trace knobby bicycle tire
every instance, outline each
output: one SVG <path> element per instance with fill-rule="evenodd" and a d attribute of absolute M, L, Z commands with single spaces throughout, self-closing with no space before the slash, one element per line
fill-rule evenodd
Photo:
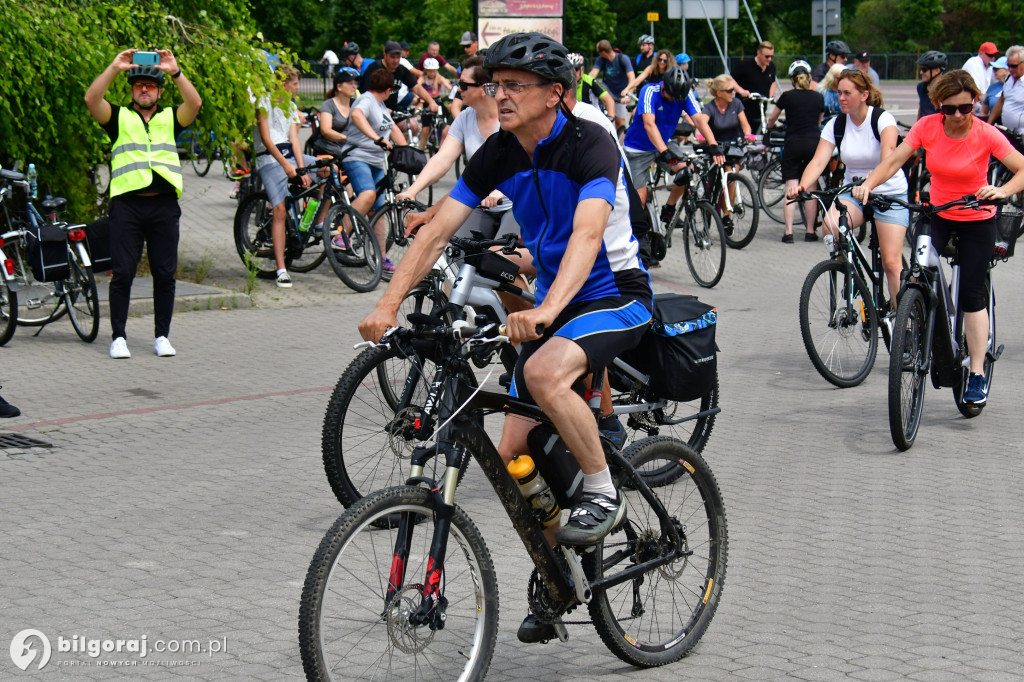
<path fill-rule="evenodd" d="M 750 179 L 739 173 L 728 173 L 727 180 L 728 185 L 735 185 L 735 198 L 730 198 L 734 208 L 732 214 L 733 226 L 732 235 L 726 234 L 726 242 L 729 247 L 736 249 L 741 249 L 750 244 L 756 234 L 759 222 L 759 207 L 756 189 Z"/>
<path fill-rule="evenodd" d="M 686 261 L 691 274 L 699 285 L 706 288 L 714 287 L 723 276 L 726 259 L 726 243 L 722 219 L 711 203 L 701 200 L 696 203 L 695 213 L 687 215 L 683 226 Z"/>
<path fill-rule="evenodd" d="M 69 317 L 76 332 L 83 341 L 91 343 L 95 340 L 98 334 L 100 317 L 100 311 L 97 288 L 92 268 L 81 264 L 77 257 L 71 257 L 69 262 L 71 270 L 69 277 L 65 284 L 65 303 Z"/>
<path fill-rule="evenodd" d="M 324 222 L 324 246 L 328 261 L 332 269 L 342 282 L 355 291 L 360 292 L 372 291 L 380 283 L 382 272 L 382 261 L 379 242 L 363 215 L 347 204 L 336 204 L 330 208 Z M 335 244 L 335 239 L 342 230 L 346 231 L 347 246 L 343 248 Z"/>
<path fill-rule="evenodd" d="M 805 348 L 812 363 L 821 376 L 837 387 L 844 388 L 858 385 L 868 376 L 876 358 L 879 323 L 868 287 L 856 272 L 848 273 L 845 264 L 835 260 L 826 260 L 815 265 L 806 277 L 800 294 L 799 307 L 800 330 Z M 847 292 L 851 285 L 855 288 L 852 309 L 847 305 Z"/>
<path fill-rule="evenodd" d="M 490 554 L 482 535 L 465 511 L 455 505 L 448 536 L 444 573 L 440 585 L 447 605 L 443 630 L 432 631 L 427 625 L 411 626 L 409 617 L 420 605 L 429 568 L 428 561 L 436 511 L 430 491 L 406 485 L 376 492 L 342 514 L 324 536 L 308 569 L 302 592 L 298 623 L 301 658 L 308 680 L 380 679 L 385 680 L 482 680 L 488 669 L 496 643 L 499 607 L 497 579 Z M 381 527 L 383 519 L 404 518 L 407 523 L 399 528 Z M 389 603 L 386 598 L 390 584 L 400 585 Z M 410 549 L 403 560 L 396 554 L 399 544 Z"/>
<path fill-rule="evenodd" d="M 785 184 L 781 172 L 781 160 L 777 159 L 768 165 L 758 178 L 757 193 L 760 208 L 775 222 L 784 223 L 783 208 L 785 204 Z"/>
<path fill-rule="evenodd" d="M 609 588 L 596 588 L 588 607 L 597 632 L 610 651 L 625 662 L 638 667 L 653 667 L 669 664 L 685 656 L 706 632 L 720 601 L 726 573 L 728 546 L 727 515 L 716 479 L 702 457 L 676 438 L 656 437 L 632 444 L 624 454 L 638 473 L 655 491 L 684 538 L 684 555 L 676 561 L 648 571 L 634 579 Z M 593 552 L 584 555 L 584 568 L 592 580 L 656 557 L 661 552 L 661 526 L 653 510 L 637 492 L 624 483 L 619 492 L 627 508 L 625 524 L 602 540 Z M 665 482 L 662 473 L 672 466 L 685 473 Z"/>
<path fill-rule="evenodd" d="M 918 288 L 907 288 L 900 299 L 893 329 L 890 357 L 888 384 L 888 410 L 890 431 L 893 442 L 899 450 L 906 451 L 914 444 L 922 415 L 928 372 L 925 368 L 928 358 L 924 357 L 925 331 L 928 313 L 924 295 Z"/>
<path fill-rule="evenodd" d="M 10 283 L 5 279 L 2 288 L 0 288 L 0 346 L 4 345 L 12 338 L 17 326 L 18 308 L 18 303 L 17 292 L 11 289 Z"/>

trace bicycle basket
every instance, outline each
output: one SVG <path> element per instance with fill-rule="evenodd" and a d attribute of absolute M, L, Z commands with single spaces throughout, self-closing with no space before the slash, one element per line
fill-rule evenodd
<path fill-rule="evenodd" d="M 744 155 L 743 165 L 750 171 L 759 172 L 765 169 L 769 162 L 769 155 L 766 149 L 763 145 L 755 145 L 757 146 L 748 147 Z"/>
<path fill-rule="evenodd" d="M 420 173 L 426 165 L 427 159 L 425 152 L 410 146 L 397 146 L 390 152 L 389 161 L 391 167 L 400 172 L 416 175 Z"/>
<path fill-rule="evenodd" d="M 773 129 L 768 131 L 766 145 L 774 147 L 783 147 L 785 140 L 785 131 Z"/>
<path fill-rule="evenodd" d="M 998 232 L 994 256 L 1001 258 L 1008 258 L 1013 256 L 1015 243 L 1022 233 L 1022 222 L 1024 222 L 1024 212 L 1013 206 L 1005 205 L 999 207 L 999 211 L 996 216 L 996 223 Z"/>
<path fill-rule="evenodd" d="M 689 295 L 661 294 L 654 297 L 654 321 L 650 329 L 645 333 L 637 347 L 622 355 L 622 359 L 649 376 L 649 392 L 660 398 L 678 401 L 694 400 L 706 394 L 713 386 L 717 373 L 717 347 L 715 341 L 715 331 L 717 323 L 717 310 Z"/>
<path fill-rule="evenodd" d="M 45 224 L 35 228 L 29 228 L 26 233 L 26 251 L 33 277 L 38 281 L 47 282 L 58 281 L 68 278 L 70 271 L 66 233 L 60 226 L 52 224 Z"/>

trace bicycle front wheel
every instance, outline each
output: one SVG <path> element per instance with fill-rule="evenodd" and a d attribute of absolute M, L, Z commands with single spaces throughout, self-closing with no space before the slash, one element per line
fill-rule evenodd
<path fill-rule="evenodd" d="M 382 272 L 382 262 L 379 243 L 364 217 L 349 205 L 338 204 L 330 208 L 324 222 L 324 246 L 327 259 L 333 271 L 348 287 L 358 292 L 368 292 L 376 288 L 380 281 Z"/>
<path fill-rule="evenodd" d="M 729 173 L 727 179 L 729 188 L 732 193 L 731 202 L 733 207 L 732 216 L 733 227 L 731 233 L 726 229 L 726 241 L 729 248 L 742 249 L 751 242 L 756 233 L 759 220 L 759 210 L 756 190 L 751 180 L 745 176 L 738 173 Z"/>
<path fill-rule="evenodd" d="M 248 195 L 238 206 L 235 216 L 235 246 L 244 265 L 262 279 L 272 279 L 276 277 L 276 263 L 273 251 L 272 233 L 273 211 L 265 190 Z M 289 259 L 286 252 L 286 267 Z"/>
<path fill-rule="evenodd" d="M 595 589 L 589 608 L 596 630 L 607 647 L 621 660 L 641 668 L 669 664 L 685 656 L 706 632 L 720 601 L 726 570 L 728 547 L 726 512 L 716 480 L 703 458 L 677 439 L 661 437 L 635 442 L 623 453 L 649 486 L 657 486 L 657 492 L 682 540 L 675 560 L 613 587 Z M 592 579 L 609 576 L 655 558 L 668 550 L 668 541 L 653 510 L 637 491 L 624 486 L 619 490 L 627 507 L 626 522 L 597 546 L 595 551 L 584 556 L 584 566 Z M 669 482 L 663 482 L 664 471 L 686 470 Z"/>
<path fill-rule="evenodd" d="M 196 174 L 200 177 L 205 176 L 209 171 L 212 160 L 212 154 L 207 152 L 202 145 L 199 144 L 194 134 L 190 144 L 190 154 L 192 166 Z"/>
<path fill-rule="evenodd" d="M 65 300 L 69 316 L 76 332 L 83 341 L 92 343 L 96 338 L 99 330 L 100 310 L 96 284 L 93 272 L 91 267 L 82 265 L 76 257 L 70 257 L 70 277 L 65 282 Z"/>
<path fill-rule="evenodd" d="M 0 346 L 5 345 L 12 337 L 16 329 L 17 323 L 17 315 L 18 305 L 17 292 L 12 290 L 9 282 L 5 278 L 2 288 L 0 288 Z"/>
<path fill-rule="evenodd" d="M 824 378 L 837 387 L 844 388 L 855 386 L 863 382 L 872 369 L 877 353 L 878 331 L 877 313 L 866 285 L 856 273 L 848 273 L 845 264 L 829 259 L 814 266 L 804 281 L 800 296 L 799 309 L 800 329 L 805 348 L 813 365 Z"/>
<path fill-rule="evenodd" d="M 684 231 L 685 254 L 688 267 L 696 282 L 701 286 L 707 288 L 715 286 L 720 280 L 724 272 L 726 256 L 726 248 L 724 228 L 721 218 L 709 201 L 697 201 L 695 214 L 687 216 Z"/>
<path fill-rule="evenodd" d="M 922 416 L 927 375 L 927 358 L 925 354 L 925 341 L 927 320 L 928 316 L 924 296 L 917 288 L 908 288 L 900 300 L 892 334 L 888 388 L 888 406 L 890 430 L 893 442 L 899 450 L 906 451 L 912 446 L 916 437 Z"/>
<path fill-rule="evenodd" d="M 784 222 L 783 208 L 785 204 L 785 183 L 782 176 L 780 159 L 776 159 L 760 174 L 757 187 L 759 205 L 766 215 L 779 224 Z"/>
<path fill-rule="evenodd" d="M 413 623 L 413 615 L 420 607 L 431 578 L 430 550 L 436 512 L 429 490 L 404 486 L 380 491 L 344 513 L 325 535 L 308 569 L 301 599 L 299 618 L 299 641 L 303 667 L 309 680 L 482 680 L 489 666 L 496 642 L 499 606 L 496 575 L 491 557 L 479 531 L 463 510 L 456 505 L 447 539 L 447 549 L 443 574 L 439 587 L 445 616 L 442 630 Z M 395 527 L 381 528 L 382 521 L 396 517 L 403 520 Z"/>

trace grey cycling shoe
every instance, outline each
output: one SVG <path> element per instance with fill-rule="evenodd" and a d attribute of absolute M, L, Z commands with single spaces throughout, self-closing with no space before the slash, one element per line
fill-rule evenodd
<path fill-rule="evenodd" d="M 566 524 L 557 531 L 556 539 L 559 544 L 570 546 L 585 546 L 597 543 L 606 535 L 619 526 L 625 518 L 625 509 L 619 494 L 613 499 L 603 494 L 583 492 L 581 501 L 572 508 L 569 519 Z"/>

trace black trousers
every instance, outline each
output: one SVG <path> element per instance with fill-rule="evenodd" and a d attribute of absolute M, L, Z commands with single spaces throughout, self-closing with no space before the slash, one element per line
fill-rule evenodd
<path fill-rule="evenodd" d="M 145 244 L 152 276 L 155 319 L 155 337 L 168 336 L 174 306 L 175 280 L 178 253 L 180 208 L 174 195 L 161 194 L 153 196 L 118 196 L 111 200 L 110 213 L 110 242 L 113 277 L 109 289 L 109 296 L 112 338 L 126 337 L 125 327 L 128 313 L 132 284 Z"/>

